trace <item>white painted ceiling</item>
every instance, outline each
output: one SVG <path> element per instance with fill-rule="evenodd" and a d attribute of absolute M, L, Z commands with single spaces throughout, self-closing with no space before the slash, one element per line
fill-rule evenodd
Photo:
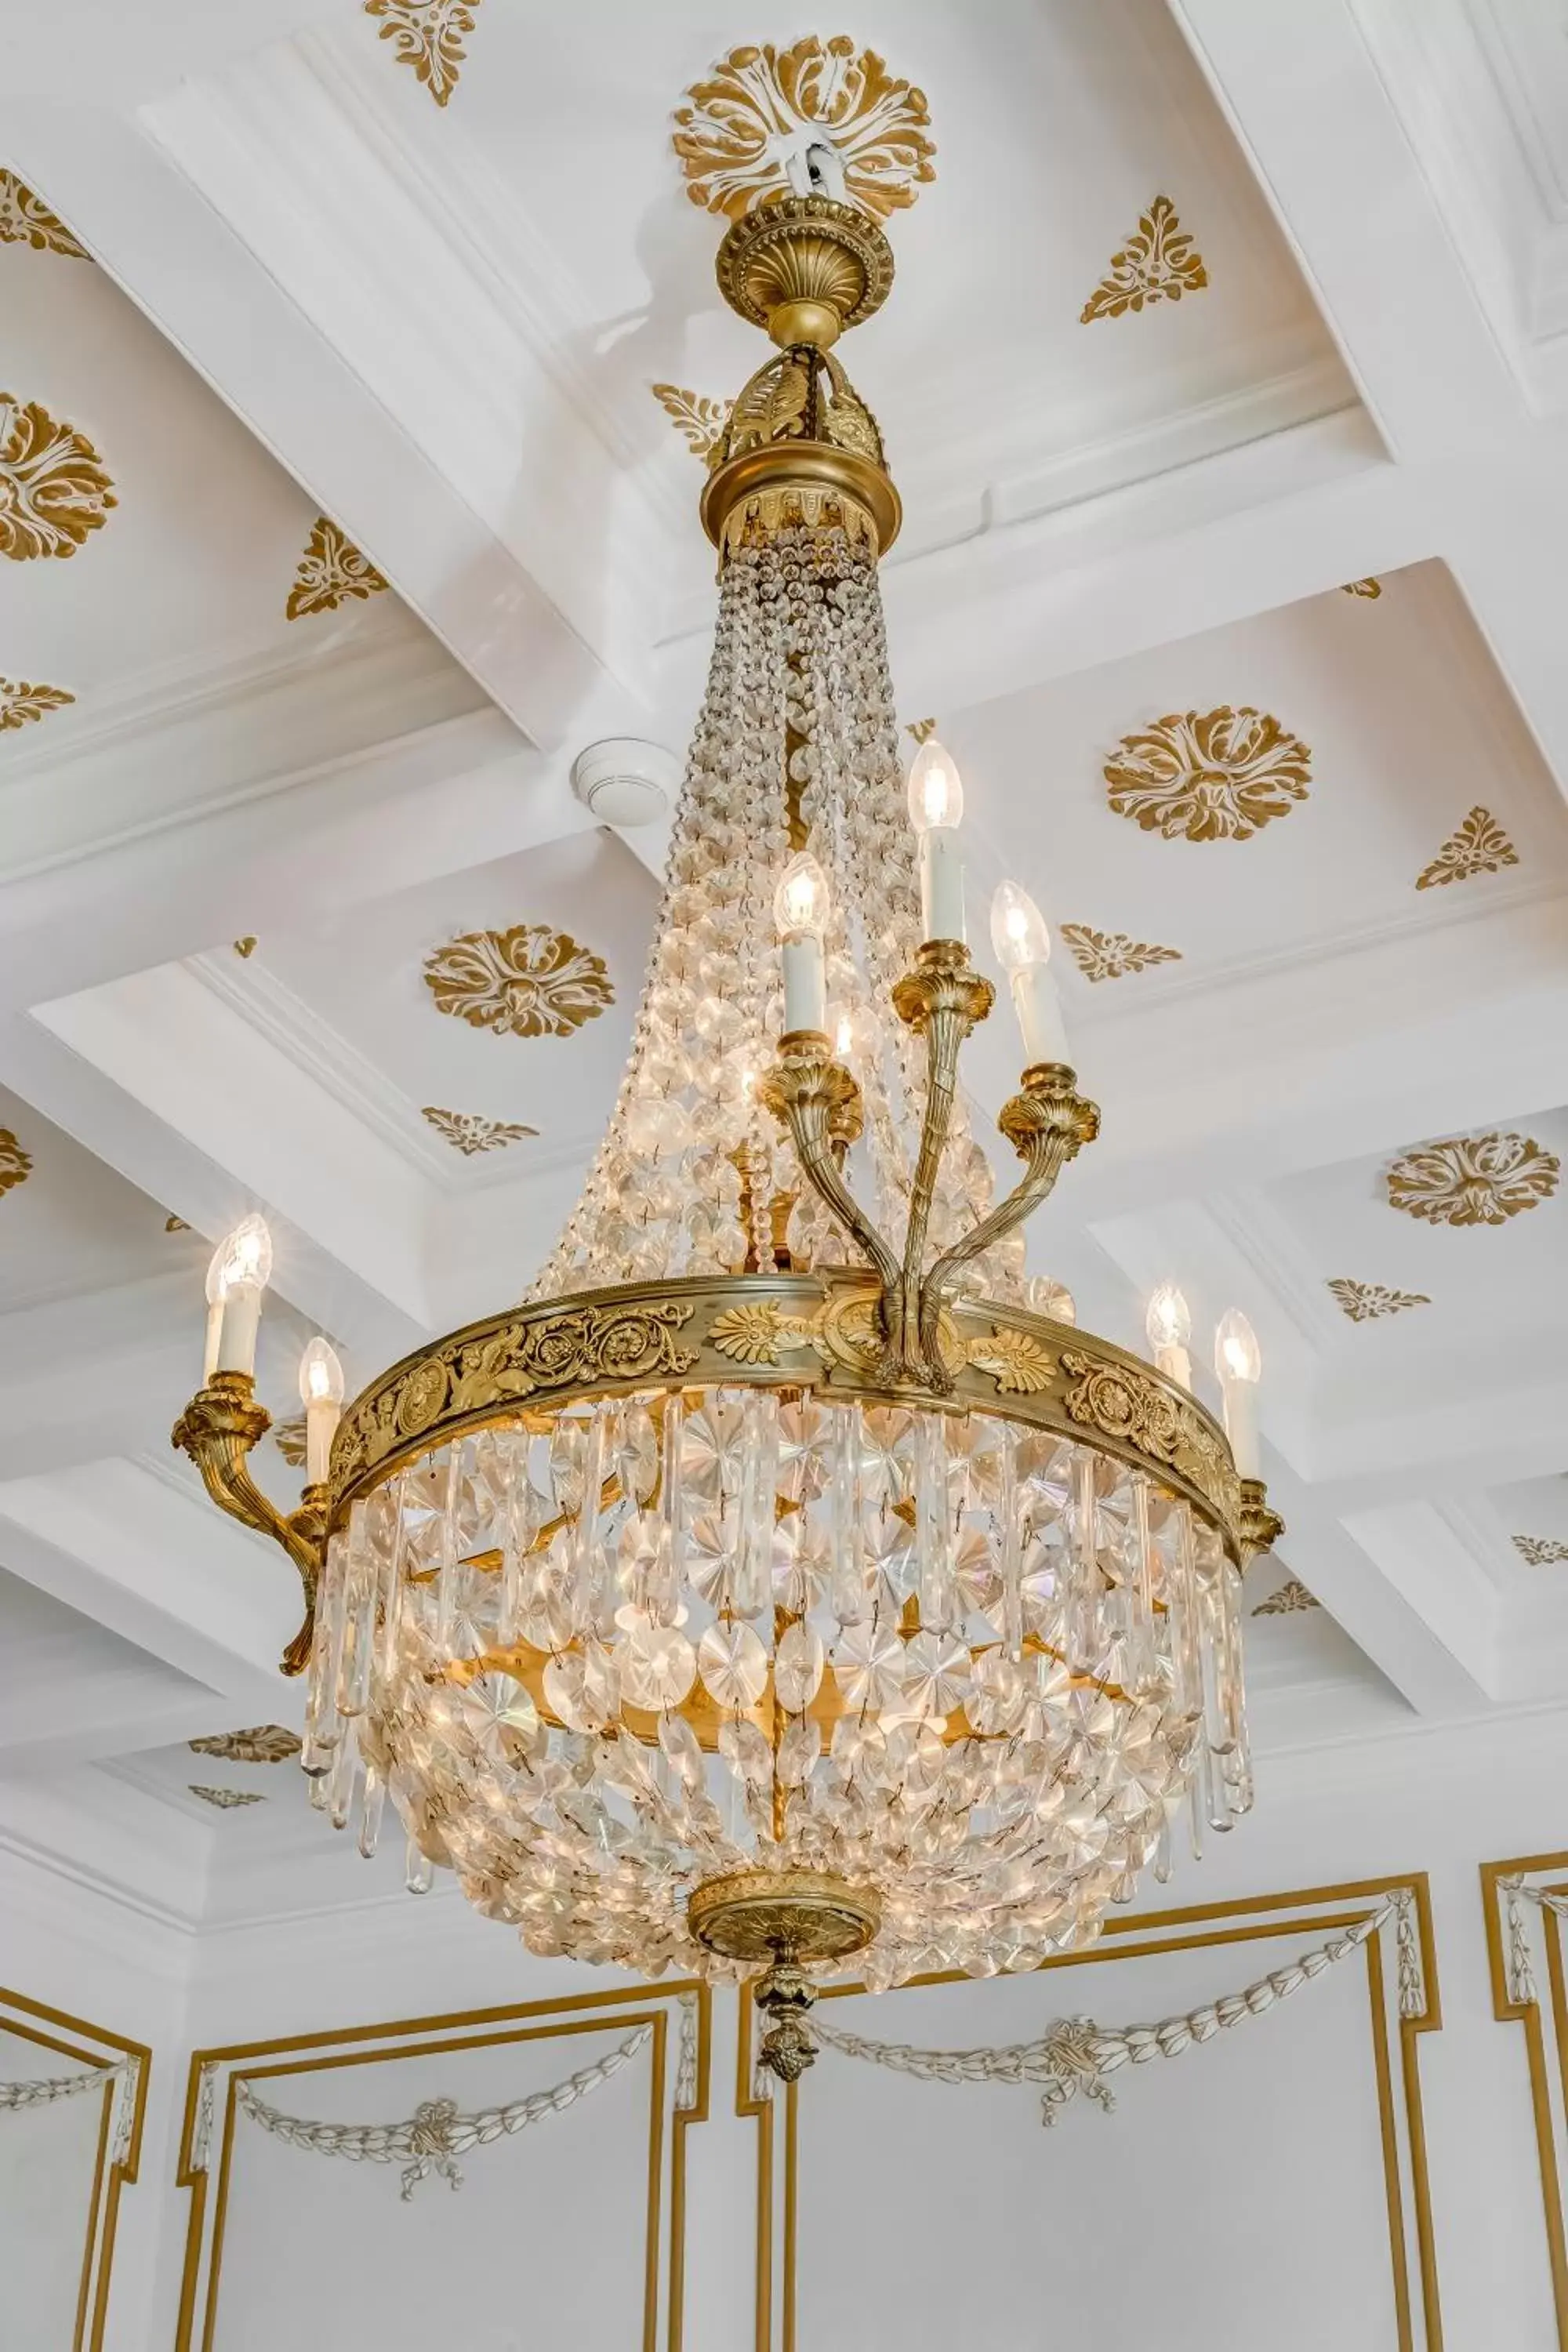
<path fill-rule="evenodd" d="M 294 1769 L 195 1757 L 190 1738 L 298 1715 L 271 1665 L 296 1614 L 287 1564 L 210 1508 L 167 1432 L 198 1370 L 206 1252 L 243 1210 L 264 1208 L 279 1247 L 260 1390 L 286 1415 L 301 1336 L 328 1329 L 361 1380 L 410 1344 L 515 1296 L 550 1242 L 613 1097 L 658 901 L 658 833 L 597 832 L 567 787 L 574 752 L 609 732 L 682 747 L 700 690 L 713 595 L 693 457 L 650 387 L 727 396 L 763 355 L 712 287 L 719 223 L 689 202 L 667 142 L 670 109 L 728 47 L 800 28 L 705 6 L 589 0 L 549 17 L 480 0 L 450 103 L 438 107 L 356 0 L 56 2 L 9 50 L 0 154 L 93 257 L 0 242 L 0 383 L 91 440 L 117 500 L 68 560 L 0 561 L 0 675 L 75 698 L 0 734 L 0 1119 L 32 1165 L 0 1198 L 0 1828 L 201 1916 L 348 1899 L 353 1865 L 307 1807 Z M 1034 1261 L 1073 1286 L 1083 1319 L 1135 1346 L 1152 1283 L 1177 1276 L 1202 1329 L 1237 1302 L 1263 1338 L 1266 1465 L 1290 1533 L 1248 1583 L 1264 1876 L 1271 1754 L 1561 1700 L 1568 1658 L 1568 1186 L 1495 1227 L 1419 1223 L 1389 1204 L 1387 1171 L 1416 1146 L 1500 1131 L 1568 1158 L 1568 71 L 1524 0 L 886 0 L 845 26 L 928 94 L 937 176 L 890 225 L 900 283 L 847 356 L 883 424 L 910 520 L 885 576 L 895 674 L 908 719 L 937 713 L 968 782 L 973 899 L 1012 872 L 1064 923 L 1177 951 L 1145 970 L 1095 981 L 1057 949 L 1079 1065 L 1105 1127 L 1037 1221 Z M 1220 704 L 1268 711 L 1307 749 L 1306 795 L 1247 840 L 1164 838 L 1112 810 L 1104 771 L 1124 736 Z M 531 923 L 568 931 L 604 962 L 614 1002 L 566 1037 L 500 1036 L 440 1013 L 424 963 L 463 931 Z M 1120 318 L 1080 318 L 1097 283 L 1159 194 L 1194 240 L 1208 283 Z M 392 586 L 290 620 L 295 572 L 324 514 Z M 1502 828 L 1513 863 L 1416 887 L 1476 806 Z M 423 1116 L 429 1107 L 538 1129 L 465 1158 Z M 971 1091 L 993 1111 L 1016 1075 L 999 1021 L 972 1048 Z M 1422 1297 L 1393 1316 L 1352 1321 L 1327 1286 L 1340 1278 Z M 255 1467 L 280 1500 L 296 1476 L 269 1443 Z M 254 1790 L 266 1803 L 217 1810 L 191 1784 Z M 1271 1608 L 1287 1573 L 1321 1605 Z"/>

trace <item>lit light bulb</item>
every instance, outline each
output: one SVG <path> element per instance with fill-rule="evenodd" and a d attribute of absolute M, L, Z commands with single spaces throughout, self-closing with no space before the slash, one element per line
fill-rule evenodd
<path fill-rule="evenodd" d="M 264 1289 L 271 1277 L 274 1253 L 269 1230 L 263 1217 L 254 1213 L 242 1221 L 220 1246 L 214 1271 L 209 1272 L 209 1284 L 215 1276 L 219 1296 L 226 1299 L 237 1288 L 247 1285 Z"/>
<path fill-rule="evenodd" d="M 1044 919 L 1032 898 L 1017 885 L 1005 880 L 994 894 L 991 914 L 991 935 L 994 954 L 1008 974 L 1027 1067 L 1047 1064 L 1070 1065 L 1070 1052 L 1054 983 L 1049 972 L 1050 935 Z"/>
<path fill-rule="evenodd" d="M 309 1341 L 301 1355 L 299 1376 L 300 1393 L 306 1409 L 307 1480 L 312 1486 L 324 1483 L 328 1479 L 332 1439 L 339 1423 L 344 1392 L 343 1366 L 326 1338 L 317 1335 Z"/>
<path fill-rule="evenodd" d="M 1146 1316 L 1146 1334 L 1158 1368 L 1190 1390 L 1192 1383 L 1191 1360 L 1185 1344 L 1191 1334 L 1191 1316 L 1181 1288 L 1167 1280 L 1156 1287 L 1150 1299 Z"/>
<path fill-rule="evenodd" d="M 778 884 L 773 899 L 774 919 L 781 939 L 787 940 L 800 934 L 809 934 L 821 940 L 826 926 L 831 899 L 826 877 L 816 859 L 805 851 L 790 859 Z"/>
<path fill-rule="evenodd" d="M 805 851 L 791 858 L 774 892 L 773 911 L 782 942 L 781 957 L 784 993 L 784 1027 L 785 1033 L 821 1032 L 826 1024 L 826 968 L 824 937 L 831 902 L 826 879 L 816 858 Z"/>
<path fill-rule="evenodd" d="M 908 798 L 911 822 L 919 835 L 932 829 L 955 829 L 963 820 L 963 789 L 958 768 L 944 746 L 933 735 L 921 745 L 909 772 Z"/>
<path fill-rule="evenodd" d="M 269 1229 L 261 1215 L 253 1213 L 242 1221 L 221 1245 L 214 1266 L 209 1269 L 209 1297 L 216 1289 L 220 1319 L 216 1349 L 215 1370 L 253 1376 L 262 1296 L 272 1271 L 273 1253 Z"/>
<path fill-rule="evenodd" d="M 910 768 L 908 794 L 910 817 L 919 839 L 922 919 L 925 939 L 966 941 L 963 853 L 958 831 L 963 814 L 963 793 L 958 769 L 944 747 L 933 736 L 921 745 Z"/>
<path fill-rule="evenodd" d="M 854 1042 L 854 1029 L 851 1016 L 847 1013 L 840 1014 L 837 1024 L 835 1034 L 835 1051 L 837 1060 L 841 1063 L 847 1059 L 852 1050 Z"/>
<path fill-rule="evenodd" d="M 1248 1319 L 1239 1309 L 1227 1309 L 1215 1332 L 1215 1369 L 1222 1381 L 1234 1381 L 1253 1384 L 1260 1379 L 1261 1353 L 1256 1335 Z"/>
<path fill-rule="evenodd" d="M 1245 1315 L 1234 1308 L 1227 1311 L 1216 1328 L 1215 1361 L 1221 1386 L 1226 1428 L 1238 1475 L 1254 1480 L 1261 1475 L 1257 1403 L 1262 1357 L 1254 1330 Z"/>

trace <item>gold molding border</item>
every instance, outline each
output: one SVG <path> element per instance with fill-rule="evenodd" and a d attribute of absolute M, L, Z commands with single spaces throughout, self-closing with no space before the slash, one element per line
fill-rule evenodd
<path fill-rule="evenodd" d="M 1552 1893 L 1568 1898 L 1568 1851 L 1483 1863 L 1479 1872 L 1494 2016 L 1499 2022 L 1517 2022 L 1523 2028 L 1558 2350 L 1568 2352 L 1568 2221 L 1565 2217 L 1558 2128 L 1553 2116 L 1546 2032 L 1531 1966 L 1526 1986 L 1517 1982 L 1518 1954 L 1511 1951 L 1505 1913 L 1509 1880 L 1540 1881 Z M 1568 1983 L 1559 1917 L 1542 1906 L 1540 1910 L 1557 2071 L 1563 2098 L 1568 2101 Z"/>
<path fill-rule="evenodd" d="M 313 524 L 285 604 L 285 617 L 290 621 L 334 611 L 351 600 L 365 600 L 387 588 L 388 583 L 331 519 L 321 514 Z M 237 951 L 246 954 L 255 948 L 254 937 L 248 950 L 236 941 Z"/>
<path fill-rule="evenodd" d="M 211 2352 L 215 2336 L 231 2180 L 237 2080 L 247 2082 L 583 2034 L 619 2023 L 653 2026 L 645 2253 L 644 2323 L 638 2352 L 681 2352 L 685 2284 L 686 2142 L 689 2127 L 709 2120 L 712 2033 L 710 1990 L 691 1979 L 502 2006 L 195 2051 L 189 2065 L 175 2185 L 191 2192 L 174 2352 Z M 683 2001 L 693 2002 L 696 2023 L 695 2079 L 688 2104 L 680 2104 L 679 2028 Z"/>
<path fill-rule="evenodd" d="M 91 258 L 67 226 L 9 167 L 0 167 L 0 244 L 26 246 L 66 257 Z"/>
<path fill-rule="evenodd" d="M 1097 284 L 1080 313 L 1079 324 L 1135 313 L 1165 299 L 1175 301 L 1209 286 L 1208 273 L 1191 235 L 1182 229 L 1172 199 L 1160 194 L 1152 201 L 1122 249 L 1113 254 L 1106 275 Z"/>
<path fill-rule="evenodd" d="M 395 61 L 411 67 L 437 106 L 446 108 L 455 91 L 466 57 L 465 40 L 475 31 L 476 13 L 483 0 L 363 0 L 364 13 L 381 21 L 379 39 L 393 41 Z"/>
<path fill-rule="evenodd" d="M 137 2076 L 130 2137 L 123 2158 L 111 2162 L 116 2081 L 111 2079 L 104 2087 L 88 2226 L 70 2352 L 101 2352 L 106 2329 L 121 2188 L 134 2185 L 138 2179 L 152 2060 L 151 2048 L 8 1989 L 0 1988 L 0 2026 L 15 2036 L 80 2063 L 106 2069 L 124 2058 L 136 2062 Z"/>
<path fill-rule="evenodd" d="M 1443 2339 L 1419 2065 L 1419 2038 L 1442 2025 L 1427 1874 L 1416 1873 L 1110 1919 L 1093 1948 L 1048 1958 L 1039 1971 L 1089 1967 L 1174 1951 L 1303 1936 L 1309 1930 L 1349 1927 L 1367 1918 L 1374 1899 L 1400 1890 L 1409 1893 L 1415 1926 L 1425 2002 L 1420 2016 L 1402 2016 L 1390 1992 L 1398 1970 L 1384 1961 L 1383 1937 L 1395 1935 L 1392 1919 L 1364 1944 L 1398 2352 L 1442 2352 Z M 755 2352 L 798 2352 L 796 2283 L 799 2245 L 799 2106 L 812 2086 L 790 2084 L 775 2100 L 756 2095 L 752 2002 L 742 1991 L 734 2111 L 757 2122 L 758 2282 Z M 861 1985 L 821 1986 L 818 2001 L 862 1993 Z M 911 1979 L 914 1987 L 965 1981 L 956 1971 Z M 782 2132 L 774 2125 L 774 2107 L 783 2107 Z"/>

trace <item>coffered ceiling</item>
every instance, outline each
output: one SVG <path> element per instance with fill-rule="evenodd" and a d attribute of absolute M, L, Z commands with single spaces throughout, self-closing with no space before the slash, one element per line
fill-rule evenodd
<path fill-rule="evenodd" d="M 286 1418 L 302 1337 L 330 1331 L 356 1382 L 419 1339 L 516 1297 L 551 1244 L 613 1098 L 658 905 L 662 829 L 597 830 L 568 788 L 575 752 L 607 734 L 681 749 L 700 692 L 713 597 L 692 444 L 763 354 L 712 285 L 721 218 L 691 201 L 668 133 L 683 93 L 742 43 L 800 39 L 799 24 L 592 0 L 549 21 L 490 0 L 289 0 L 265 14 L 213 0 L 56 0 L 8 54 L 0 155 L 0 1605 L 19 1676 L 0 1758 L 0 1826 L 192 1915 L 348 1899 L 293 1769 L 191 1751 L 191 1738 L 295 1720 L 298 1692 L 271 1671 L 296 1612 L 285 1564 L 208 1506 L 166 1433 L 198 1370 L 207 1251 L 247 1208 L 265 1210 L 278 1245 L 260 1392 Z M 846 356 L 883 425 L 909 521 L 884 574 L 894 669 L 909 719 L 934 712 L 965 773 L 973 923 L 1004 873 L 1046 907 L 1079 1068 L 1105 1126 L 1036 1223 L 1034 1264 L 1071 1286 L 1085 1321 L 1137 1346 L 1148 1289 L 1174 1275 L 1202 1331 L 1239 1303 L 1263 1339 L 1265 1465 L 1290 1532 L 1247 1588 L 1263 1803 L 1244 1834 L 1264 1845 L 1270 1755 L 1559 1700 L 1568 1677 L 1568 590 L 1566 80 L 1533 12 L 1481 0 L 889 0 L 845 24 L 930 110 L 889 224 L 900 282 Z M 1016 1075 L 1002 1019 L 976 1037 L 970 1076 L 983 1131 Z M 281 1500 L 300 1475 L 269 1442 L 255 1467 Z"/>

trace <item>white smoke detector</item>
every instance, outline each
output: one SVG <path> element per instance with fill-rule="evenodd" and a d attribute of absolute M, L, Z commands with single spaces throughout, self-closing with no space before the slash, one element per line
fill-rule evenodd
<path fill-rule="evenodd" d="M 679 761 L 665 748 L 644 740 L 619 738 L 593 742 L 578 754 L 570 772 L 573 793 L 602 824 L 629 828 L 655 822 L 669 813 L 679 781 Z"/>

